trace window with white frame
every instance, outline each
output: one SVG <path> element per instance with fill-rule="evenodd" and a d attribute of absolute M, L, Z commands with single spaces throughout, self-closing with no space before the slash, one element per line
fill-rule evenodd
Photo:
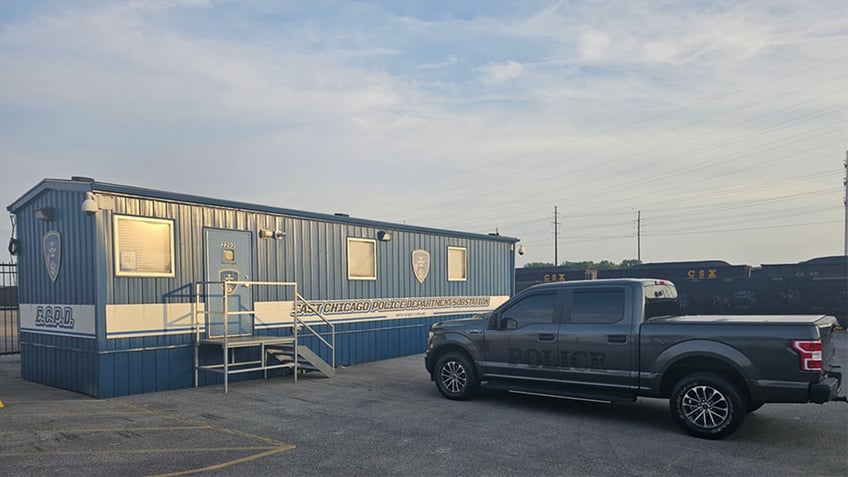
<path fill-rule="evenodd" d="M 376 241 L 372 239 L 348 238 L 347 247 L 348 245 L 348 279 L 353 280 L 376 280 Z"/>
<path fill-rule="evenodd" d="M 174 277 L 174 221 L 144 217 L 115 215 L 114 220 L 114 250 L 115 272 L 117 276 L 168 277 Z"/>
<path fill-rule="evenodd" d="M 467 252 L 465 247 L 448 247 L 448 281 L 463 281 L 467 280 Z"/>

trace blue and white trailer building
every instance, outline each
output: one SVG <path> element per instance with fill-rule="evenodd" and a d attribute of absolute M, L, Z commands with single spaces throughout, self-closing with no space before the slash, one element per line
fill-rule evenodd
<path fill-rule="evenodd" d="M 336 367 L 424 352 L 429 324 L 492 310 L 513 293 L 516 238 L 458 232 L 355 218 L 340 214 L 320 214 L 127 186 L 74 177 L 70 180 L 45 179 L 7 207 L 14 217 L 17 232 L 10 247 L 16 251 L 19 272 L 21 375 L 25 379 L 102 398 L 220 383 L 226 384 L 231 374 L 248 379 L 277 374 L 298 374 L 298 364 L 331 375 Z"/>

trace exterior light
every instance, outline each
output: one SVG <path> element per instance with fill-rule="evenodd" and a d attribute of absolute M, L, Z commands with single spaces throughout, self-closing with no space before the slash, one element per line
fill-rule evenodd
<path fill-rule="evenodd" d="M 40 221 L 52 221 L 54 218 L 54 209 L 51 207 L 43 207 L 35 210 L 35 218 Z"/>

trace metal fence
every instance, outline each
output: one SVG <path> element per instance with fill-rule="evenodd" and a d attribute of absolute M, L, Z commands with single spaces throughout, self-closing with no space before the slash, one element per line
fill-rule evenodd
<path fill-rule="evenodd" d="M 17 279 L 17 265 L 13 263 L 0 263 L 0 355 L 15 354 L 20 353 L 19 340 L 19 309 Z"/>

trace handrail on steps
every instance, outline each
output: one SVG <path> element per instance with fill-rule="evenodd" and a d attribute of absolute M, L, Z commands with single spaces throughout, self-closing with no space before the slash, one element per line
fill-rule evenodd
<path fill-rule="evenodd" d="M 314 306 L 298 293 L 298 286 L 296 282 L 277 282 L 243 281 L 233 280 L 235 281 L 201 281 L 195 282 L 195 298 L 194 303 L 196 307 L 192 317 L 196 344 L 200 341 L 201 325 L 198 320 L 198 315 L 204 315 L 204 327 L 208 337 L 209 329 L 210 331 L 209 318 L 211 314 L 223 314 L 223 336 L 225 347 L 230 335 L 227 315 L 255 314 L 255 309 L 250 311 L 228 311 L 227 298 L 233 293 L 223 293 L 220 297 L 223 302 L 223 311 L 213 312 L 205 308 L 200 296 L 210 296 L 208 286 L 212 285 L 221 286 L 223 291 L 225 283 L 237 287 L 241 285 L 246 287 L 257 286 L 293 286 L 294 297 L 291 315 L 292 319 L 292 333 L 294 340 L 295 352 L 297 352 L 298 340 L 298 334 L 301 328 L 304 328 L 331 350 L 331 366 L 335 370 L 335 325 L 331 322 Z M 302 302 L 302 309 L 311 312 L 330 328 L 330 342 L 303 319 L 299 315 L 298 301 Z M 198 367 L 198 351 L 195 345 L 195 367 Z M 195 386 L 197 386 L 197 370 L 195 370 Z M 225 368 L 228 363 L 225 356 Z M 297 382 L 297 371 L 294 378 Z"/>

